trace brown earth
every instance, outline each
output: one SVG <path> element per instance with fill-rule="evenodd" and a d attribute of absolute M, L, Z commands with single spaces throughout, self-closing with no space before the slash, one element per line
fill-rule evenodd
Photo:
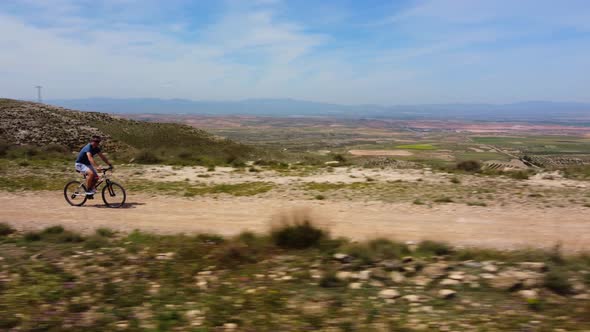
<path fill-rule="evenodd" d="M 477 207 L 449 204 L 431 208 L 404 203 L 391 204 L 380 202 L 333 202 L 252 197 L 223 197 L 218 199 L 201 197 L 191 199 L 164 196 L 132 195 L 128 198 L 128 207 L 121 209 L 107 209 L 98 198 L 81 208 L 68 206 L 64 200 L 61 192 L 38 192 L 16 193 L 0 192 L 0 222 L 10 223 L 19 229 L 38 229 L 51 225 L 60 224 L 67 228 L 88 233 L 99 226 L 124 231 L 141 230 L 160 233 L 176 233 L 211 232 L 224 235 L 233 235 L 245 230 L 265 231 L 277 215 L 293 213 L 294 209 L 307 209 L 318 222 L 331 230 L 332 234 L 359 240 L 369 238 L 384 237 L 405 241 L 417 241 L 425 239 L 444 241 L 460 246 L 472 246 L 510 249 L 531 247 L 540 248 L 549 248 L 559 243 L 566 252 L 590 251 L 590 220 L 587 214 L 573 212 L 567 208 L 550 208 L 539 210 L 532 207 Z"/>

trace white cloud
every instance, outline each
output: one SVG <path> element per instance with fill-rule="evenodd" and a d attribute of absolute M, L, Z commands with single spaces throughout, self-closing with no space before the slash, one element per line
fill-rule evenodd
<path fill-rule="evenodd" d="M 86 17 L 80 9 L 89 2 L 61 0 L 54 7 L 41 0 L 26 0 L 32 11 L 19 14 L 0 14 L 0 31 L 9 32 L 0 34 L 0 93 L 6 97 L 33 98 L 35 84 L 42 84 L 47 98 L 71 98 L 96 96 L 210 99 L 233 99 L 267 97 L 286 97 L 344 103 L 407 103 L 461 101 L 509 101 L 521 98 L 539 99 L 566 98 L 583 99 L 584 85 L 590 84 L 581 74 L 590 70 L 590 49 L 576 40 L 566 44 L 541 38 L 533 44 L 523 42 L 497 48 L 488 47 L 501 41 L 525 39 L 531 32 L 526 29 L 514 31 L 510 27 L 488 23 L 514 16 L 537 22 L 549 8 L 548 2 L 541 0 L 530 15 L 523 12 L 531 3 L 508 6 L 508 2 L 445 0 L 424 1 L 391 19 L 388 25 L 368 27 L 378 36 L 367 36 L 368 40 L 349 42 L 342 48 L 329 48 L 335 38 L 346 38 L 310 30 L 304 24 L 285 18 L 283 1 L 230 1 L 224 11 L 205 26 L 195 27 L 183 19 L 162 21 L 149 26 L 142 21 L 163 6 L 157 0 L 103 0 L 100 4 L 105 11 L 114 15 Z M 544 29 L 551 31 L 554 25 L 579 29 L 588 24 L 587 11 L 560 8 Z M 171 0 L 180 8 L 187 0 Z M 370 44 L 376 40 L 383 42 L 378 48 Z M 543 91 L 551 91 L 552 95 L 543 95 Z M 574 89 L 567 89 L 569 83 L 574 84 Z"/>

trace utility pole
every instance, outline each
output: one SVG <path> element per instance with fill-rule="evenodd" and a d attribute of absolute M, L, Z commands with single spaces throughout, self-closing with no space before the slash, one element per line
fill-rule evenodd
<path fill-rule="evenodd" d="M 37 94 L 38 98 L 37 98 L 39 103 L 42 103 L 42 97 L 41 92 L 42 86 L 35 86 L 35 87 L 37 90 Z"/>

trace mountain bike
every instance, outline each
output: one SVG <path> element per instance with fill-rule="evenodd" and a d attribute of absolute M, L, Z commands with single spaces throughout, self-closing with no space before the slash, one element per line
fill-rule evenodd
<path fill-rule="evenodd" d="M 98 193 L 100 186 L 104 183 L 105 185 L 101 192 L 103 201 L 107 207 L 116 208 L 122 207 L 124 205 L 126 198 L 126 193 L 124 187 L 108 178 L 107 172 L 112 170 L 112 166 L 102 170 L 102 175 L 96 183 L 95 187 Z M 86 174 L 82 173 L 84 180 L 82 181 L 71 181 L 66 184 L 64 188 L 64 197 L 69 204 L 73 206 L 82 206 L 89 198 L 86 193 L 87 191 L 86 184 Z"/>

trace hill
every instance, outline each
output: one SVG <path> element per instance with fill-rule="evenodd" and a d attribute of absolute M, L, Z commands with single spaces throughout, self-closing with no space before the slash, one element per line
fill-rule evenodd
<path fill-rule="evenodd" d="M 12 145 L 28 145 L 40 147 L 49 145 L 62 146 L 71 151 L 79 150 L 93 134 L 104 137 L 106 150 L 123 159 L 138 157 L 145 162 L 155 162 L 174 159 L 179 162 L 211 163 L 230 162 L 249 157 L 256 151 L 248 146 L 214 136 L 202 130 L 181 124 L 161 123 L 150 123 L 119 118 L 105 113 L 77 111 L 43 104 L 7 99 L 0 99 L 0 140 Z"/>

